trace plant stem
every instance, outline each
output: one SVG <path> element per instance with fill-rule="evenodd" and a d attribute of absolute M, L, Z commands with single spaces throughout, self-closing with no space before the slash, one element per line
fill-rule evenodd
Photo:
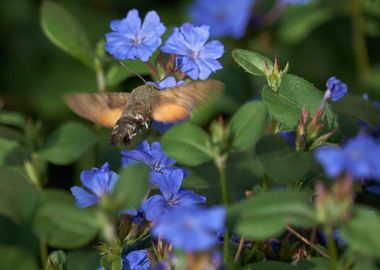
<path fill-rule="evenodd" d="M 337 251 L 333 235 L 333 229 L 331 225 L 327 225 L 326 230 L 328 241 L 328 250 L 330 255 L 331 269 L 331 270 L 335 270 L 338 269 L 338 260 Z"/>
<path fill-rule="evenodd" d="M 369 58 L 365 36 L 364 29 L 363 6 L 364 2 L 361 0 L 352 0 L 351 5 L 352 15 L 351 13 L 352 19 L 352 34 L 354 50 L 358 72 L 359 78 L 365 82 L 368 78 L 371 71 Z"/>
<path fill-rule="evenodd" d="M 40 240 L 40 257 L 43 270 L 44 268 L 45 270 L 48 258 L 48 249 L 45 241 L 44 240 Z"/>
<path fill-rule="evenodd" d="M 101 60 L 97 57 L 96 57 L 94 61 L 95 61 L 96 76 L 98 92 L 103 93 L 106 91 L 106 83 L 105 74 L 103 68 L 103 64 Z"/>
<path fill-rule="evenodd" d="M 310 246 L 310 247 L 314 249 L 322 256 L 326 258 L 330 258 L 330 256 L 323 250 L 307 239 L 300 234 L 292 228 L 291 227 L 287 225 L 286 227 L 289 232 L 290 232 L 306 244 Z"/>
<path fill-rule="evenodd" d="M 227 207 L 228 203 L 228 199 L 227 182 L 225 169 L 226 165 L 225 166 L 226 160 L 226 156 L 218 156 L 216 159 L 215 163 L 219 173 L 221 189 L 222 201 L 224 206 Z"/>
<path fill-rule="evenodd" d="M 241 255 L 242 249 L 243 251 L 244 241 L 245 241 L 244 237 L 241 237 L 240 241 L 239 242 L 238 248 L 234 258 L 234 262 L 237 262 L 239 259 Z"/>

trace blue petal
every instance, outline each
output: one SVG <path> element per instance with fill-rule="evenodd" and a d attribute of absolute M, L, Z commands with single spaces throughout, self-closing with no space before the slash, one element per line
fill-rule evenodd
<path fill-rule="evenodd" d="M 206 198 L 203 196 L 197 194 L 190 190 L 185 189 L 181 189 L 177 194 L 176 198 L 177 197 L 180 203 L 180 205 L 189 205 L 193 204 L 204 203 L 206 202 Z"/>
<path fill-rule="evenodd" d="M 171 169 L 167 169 L 162 173 L 160 175 L 156 175 L 155 181 L 156 183 L 166 200 L 170 199 L 177 194 L 179 190 L 182 183 L 183 177 L 183 170 L 178 168 L 169 168 Z"/>
<path fill-rule="evenodd" d="M 209 58 L 213 59 L 217 59 L 221 57 L 224 53 L 224 45 L 219 41 L 214 40 L 209 42 L 200 50 L 200 52 L 199 57 L 203 59 L 209 59 Z"/>
<path fill-rule="evenodd" d="M 150 39 L 159 39 L 159 40 L 161 44 L 161 40 L 160 38 L 162 34 L 166 31 L 166 27 L 160 22 L 160 19 L 158 15 L 155 11 L 149 11 L 145 17 L 144 22 L 141 29 L 141 33 L 145 38 L 144 42 Z"/>
<path fill-rule="evenodd" d="M 84 189 L 76 186 L 75 186 L 71 188 L 71 191 L 76 201 L 75 203 L 77 207 L 82 208 L 86 208 L 97 203 L 98 203 L 99 198 L 96 196 L 92 194 L 91 194 Z"/>
<path fill-rule="evenodd" d="M 159 195 L 153 195 L 141 204 L 141 208 L 144 212 L 146 219 L 149 221 L 155 220 L 158 217 L 166 210 L 167 204 L 166 206 L 166 201 L 163 196 Z"/>
<path fill-rule="evenodd" d="M 146 250 L 139 250 L 135 251 L 132 251 L 128 253 L 129 254 L 123 256 L 123 270 L 150 270 L 150 263 L 147 252 Z"/>
<path fill-rule="evenodd" d="M 337 176 L 344 170 L 345 166 L 345 158 L 341 150 L 334 148 L 326 147 L 322 147 L 324 148 L 320 148 L 315 152 L 315 156 L 318 161 L 323 167 L 326 173 L 329 177 L 335 177 Z"/>
<path fill-rule="evenodd" d="M 205 210 L 201 210 L 205 212 L 203 215 L 200 215 L 200 223 L 206 228 L 211 231 L 215 231 L 215 232 L 224 230 L 224 225 L 226 217 L 226 211 L 224 207 L 218 206 L 217 207 L 213 207 Z"/>

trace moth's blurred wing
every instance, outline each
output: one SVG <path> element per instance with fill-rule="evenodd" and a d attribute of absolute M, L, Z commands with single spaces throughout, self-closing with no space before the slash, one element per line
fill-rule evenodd
<path fill-rule="evenodd" d="M 224 90 L 224 85 L 222 82 L 215 80 L 208 80 L 204 81 L 194 81 L 182 86 L 177 86 L 160 91 L 157 100 L 154 105 L 153 109 L 152 118 L 157 121 L 165 123 L 175 122 L 188 119 L 189 118 L 194 107 L 200 104 L 202 104 L 214 98 Z"/>
<path fill-rule="evenodd" d="M 93 122 L 103 127 L 112 128 L 120 117 L 127 103 L 130 93 L 79 93 L 77 94 L 69 94 L 64 96 L 64 100 L 71 110 L 80 116 Z"/>

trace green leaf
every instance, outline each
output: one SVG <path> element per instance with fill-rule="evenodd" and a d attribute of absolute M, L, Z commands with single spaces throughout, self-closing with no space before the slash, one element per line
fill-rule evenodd
<path fill-rule="evenodd" d="M 65 165 L 73 162 L 78 159 L 81 155 L 97 142 L 97 138 L 95 133 L 85 126 L 81 124 L 74 122 L 69 122 L 64 124 L 54 131 L 48 138 L 44 146 L 39 153 L 40 157 L 52 163 L 60 165 Z"/>
<path fill-rule="evenodd" d="M 312 4 L 306 5 L 294 5 L 287 8 L 281 18 L 279 33 L 280 38 L 285 42 L 294 44 L 300 42 L 311 32 L 318 27 L 325 23 L 333 17 L 333 15 L 330 8 L 326 7 L 318 7 Z"/>
<path fill-rule="evenodd" d="M 0 137 L 0 166 L 4 166 L 5 165 L 9 166 L 18 165 L 23 165 L 24 163 L 28 158 L 28 154 L 27 152 L 21 145 L 18 141 L 6 139 Z"/>
<path fill-rule="evenodd" d="M 299 269 L 298 267 L 291 264 L 278 261 L 266 261 L 264 262 L 259 262 L 248 265 L 243 268 L 245 270 L 251 270 L 249 269 L 256 270 L 295 270 Z"/>
<path fill-rule="evenodd" d="M 379 231 L 380 225 L 380 216 L 379 212 L 374 209 L 362 207 L 356 207 L 354 210 L 354 214 L 353 218 L 348 221 L 344 222 L 340 228 L 342 238 L 347 242 L 350 248 L 356 251 L 366 255 L 375 257 L 380 258 L 380 236 L 377 232 Z"/>
<path fill-rule="evenodd" d="M 294 151 L 282 137 L 274 135 L 269 135 L 263 138 L 256 144 L 256 156 L 264 170 L 274 181 L 281 183 L 288 183 L 294 181 L 301 180 L 312 167 L 314 163 L 313 158 L 310 153 L 298 153 Z"/>
<path fill-rule="evenodd" d="M 322 270 L 329 269 L 329 268 L 331 265 L 330 260 L 323 258 L 319 257 L 315 257 L 315 258 L 304 260 L 298 263 L 298 269 L 305 270 Z"/>
<path fill-rule="evenodd" d="M 135 73 L 132 72 L 128 70 L 122 66 L 118 63 L 111 66 L 106 75 L 106 85 L 110 87 L 117 85 L 126 79 L 135 76 Z M 143 62 L 139 60 L 124 60 L 123 62 L 130 68 L 137 73 L 141 75 L 145 75 L 149 74 L 149 71 L 146 64 Z"/>
<path fill-rule="evenodd" d="M 196 166 L 211 160 L 212 156 L 208 146 L 210 140 L 209 135 L 205 132 L 199 127 L 191 123 L 183 123 L 175 126 L 168 130 L 163 137 L 161 142 L 164 150 L 168 155 L 177 161 L 185 165 L 192 166 Z"/>
<path fill-rule="evenodd" d="M 233 50 L 232 55 L 234 59 L 243 69 L 252 74 L 258 76 L 265 76 L 265 72 L 269 70 L 272 70 L 273 66 L 273 64 L 271 60 L 264 56 L 255 52 L 250 51 L 241 49 L 237 49 Z"/>
<path fill-rule="evenodd" d="M 74 204 L 74 198 L 72 194 L 62 189 L 54 188 L 44 188 L 41 193 L 40 202 L 41 203 L 54 202 L 70 204 Z"/>
<path fill-rule="evenodd" d="M 43 204 L 38 208 L 33 221 L 33 227 L 36 234 L 50 246 L 57 248 L 69 249 L 81 247 L 89 243 L 97 234 L 99 228 L 95 214 L 87 209 L 80 209 L 70 204 L 51 202 Z"/>
<path fill-rule="evenodd" d="M 336 113 L 344 115 L 351 117 L 355 119 L 361 120 L 371 125 L 376 125 L 380 123 L 380 110 L 374 106 L 372 102 L 365 100 L 359 96 L 348 95 L 333 104 L 332 108 Z"/>
<path fill-rule="evenodd" d="M 66 264 L 66 256 L 65 252 L 61 250 L 56 250 L 58 251 L 54 251 L 48 256 L 48 260 L 45 270 L 65 270 L 67 269 Z"/>
<path fill-rule="evenodd" d="M 149 177 L 149 169 L 146 165 L 142 164 L 134 164 L 122 170 L 119 176 L 112 195 L 113 203 L 119 209 L 129 209 L 136 208 L 140 205 L 143 200 L 144 196 L 147 192 L 150 184 Z"/>
<path fill-rule="evenodd" d="M 10 169 L 4 168 L 0 168 L 0 213 L 10 218 L 15 222 L 19 223 L 22 221 L 26 220 L 30 217 L 34 210 L 38 201 L 38 193 L 34 185 L 33 185 L 21 174 Z"/>
<path fill-rule="evenodd" d="M 93 50 L 86 32 L 82 24 L 71 14 L 61 6 L 56 3 L 48 1 L 43 1 L 41 8 L 41 14 L 40 21 L 43 31 L 53 44 L 72 56 L 78 59 L 89 67 L 93 69 Z"/>
<path fill-rule="evenodd" d="M 11 111 L 8 111 L 2 110 L 0 114 L 0 123 L 3 124 L 12 126 L 20 128 L 25 128 L 26 124 L 26 121 L 25 116 L 20 113 Z"/>
<path fill-rule="evenodd" d="M 100 259 L 98 251 L 94 249 L 85 249 L 75 250 L 67 253 L 67 269 L 70 270 L 93 270 L 98 268 Z"/>
<path fill-rule="evenodd" d="M 17 129 L 5 126 L 0 126 L 0 137 L 4 139 L 20 141 L 20 142 L 24 140 L 24 137 L 22 133 L 18 130 Z"/>
<path fill-rule="evenodd" d="M 33 255 L 32 255 L 25 250 L 15 246 L 7 245 L 0 245 L 0 269 L 5 270 L 35 270 L 39 269 L 36 261 Z"/>
<path fill-rule="evenodd" d="M 302 108 L 307 107 L 310 111 L 311 115 L 313 115 L 319 107 L 323 98 L 323 94 L 309 82 L 302 78 L 291 74 L 285 74 L 281 83 L 279 94 L 276 94 L 269 86 L 265 86 L 262 91 L 262 100 L 272 117 L 279 121 L 282 126 L 282 130 L 293 130 L 297 125 L 301 114 Z M 330 107 L 326 105 L 325 110 L 324 119 L 326 122 L 327 129 L 331 129 L 337 126 L 336 118 L 335 114 L 331 111 Z"/>
<path fill-rule="evenodd" d="M 276 236 L 282 233 L 286 225 L 290 225 L 302 227 L 308 227 L 313 226 L 316 222 L 314 212 L 309 203 L 307 195 L 299 191 L 289 190 L 277 190 L 259 194 L 245 200 L 229 207 L 227 216 L 228 224 L 232 227 L 234 232 L 240 234 L 248 239 L 261 240 Z"/>
<path fill-rule="evenodd" d="M 263 131 L 265 123 L 266 115 L 266 109 L 262 102 L 257 101 L 253 101 L 248 103 L 244 105 L 235 113 L 230 122 L 230 130 L 232 138 L 232 144 L 236 149 L 243 150 L 253 147 L 259 138 Z"/>

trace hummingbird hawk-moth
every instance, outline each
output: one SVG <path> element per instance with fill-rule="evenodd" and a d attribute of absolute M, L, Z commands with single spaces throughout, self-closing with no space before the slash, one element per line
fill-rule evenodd
<path fill-rule="evenodd" d="M 132 138 L 144 128 L 148 128 L 152 120 L 154 120 L 165 123 L 170 123 L 188 119 L 192 111 L 195 106 L 204 102 L 223 90 L 224 83 L 214 80 L 207 80 L 205 81 L 193 81 L 185 85 L 168 88 L 164 90 L 159 90 L 154 84 L 146 84 L 133 89 L 131 93 L 122 92 L 106 93 L 83 93 L 69 94 L 64 97 L 66 104 L 78 115 L 103 127 L 112 128 L 110 143 L 114 145 L 122 143 L 129 144 Z"/>

